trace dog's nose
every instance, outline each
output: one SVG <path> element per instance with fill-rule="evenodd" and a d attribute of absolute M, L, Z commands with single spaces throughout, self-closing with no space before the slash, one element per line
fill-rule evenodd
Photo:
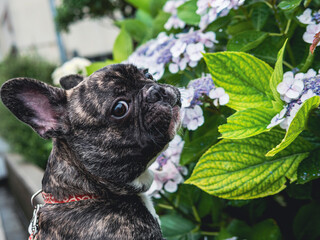
<path fill-rule="evenodd" d="M 172 106 L 181 104 L 180 101 L 180 95 L 179 91 L 175 91 L 173 87 L 165 85 L 162 86 L 157 84 L 158 85 L 153 85 L 147 90 L 146 95 L 146 101 L 150 103 L 154 103 L 159 101 L 163 101 L 168 103 Z"/>

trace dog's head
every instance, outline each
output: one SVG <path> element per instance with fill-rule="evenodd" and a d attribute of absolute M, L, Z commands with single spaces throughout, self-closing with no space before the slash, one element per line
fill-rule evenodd
<path fill-rule="evenodd" d="M 139 191 L 145 190 L 151 185 L 149 174 L 144 173 L 151 162 L 174 136 L 180 124 L 180 92 L 173 86 L 156 83 L 147 71 L 138 69 L 134 65 L 117 64 L 103 68 L 84 79 L 80 76 L 73 75 L 62 78 L 60 82 L 64 89 L 53 87 L 33 79 L 19 78 L 7 81 L 1 88 L 1 97 L 4 104 L 15 114 L 17 118 L 31 126 L 41 137 L 60 139 L 66 142 L 86 171 L 103 183 L 111 183 L 121 186 L 131 184 Z M 141 185 L 140 181 L 149 182 Z"/>

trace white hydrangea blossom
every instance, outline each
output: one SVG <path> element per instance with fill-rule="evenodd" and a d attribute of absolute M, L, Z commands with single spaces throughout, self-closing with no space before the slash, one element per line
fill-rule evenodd
<path fill-rule="evenodd" d="M 147 194 L 152 196 L 158 198 L 160 197 L 159 192 L 164 192 L 164 190 L 171 193 L 176 192 L 179 184 L 184 182 L 183 175 L 187 175 L 187 168 L 179 165 L 180 157 L 184 144 L 184 142 L 180 136 L 176 135 L 173 140 L 169 144 L 168 149 L 163 152 L 149 168 L 154 174 L 154 180 L 151 186 L 147 192 Z"/>
<path fill-rule="evenodd" d="M 87 74 L 86 67 L 90 65 L 91 63 L 88 59 L 84 58 L 76 57 L 66 62 L 61 66 L 55 69 L 53 73 L 52 74 L 53 83 L 56 85 L 59 85 L 59 82 L 62 77 L 67 75 L 74 74 L 78 74 L 86 76 Z"/>
<path fill-rule="evenodd" d="M 178 17 L 177 13 L 177 9 L 180 5 L 184 4 L 187 0 L 168 0 L 163 7 L 163 11 L 171 14 L 170 18 L 167 21 L 164 26 L 166 30 L 169 30 L 173 28 L 176 29 L 181 29 L 185 27 L 186 23 L 180 19 Z"/>
<path fill-rule="evenodd" d="M 196 13 L 201 16 L 201 21 L 200 19 L 199 27 L 202 29 L 206 28 L 210 23 L 214 21 L 219 17 L 226 16 L 229 12 L 232 9 L 236 9 L 244 3 L 244 0 L 197 0 L 197 5 L 198 9 L 197 9 Z"/>
<path fill-rule="evenodd" d="M 213 47 L 216 42 L 215 34 L 212 32 L 203 33 L 202 31 L 190 29 L 190 31 L 186 33 L 182 33 L 174 35 L 170 33 L 169 37 L 166 33 L 160 33 L 157 38 L 149 41 L 140 47 L 129 57 L 127 62 L 135 64 L 137 67 L 148 68 L 150 73 L 153 75 L 154 79 L 159 80 L 163 75 L 167 66 L 171 73 L 176 73 L 185 70 L 187 66 L 194 68 L 202 58 L 202 55 L 205 51 L 205 47 Z"/>
<path fill-rule="evenodd" d="M 274 116 L 267 128 L 271 128 L 278 125 L 282 128 L 288 130 L 289 126 L 304 102 L 308 99 L 316 95 L 320 96 L 320 75 L 316 75 L 316 71 L 312 69 L 308 69 L 307 73 L 298 73 L 294 75 L 292 72 L 288 72 L 284 73 L 283 80 L 277 87 L 277 91 L 279 92 L 281 97 L 287 104 L 279 113 Z"/>
<path fill-rule="evenodd" d="M 320 13 L 318 12 L 312 13 L 312 10 L 308 8 L 306 8 L 302 15 L 296 17 L 302 24 L 307 24 L 306 31 L 303 35 L 303 40 L 307 43 L 312 44 L 314 39 L 315 35 L 320 32 Z M 318 46 L 320 45 L 320 41 L 317 45 Z"/>

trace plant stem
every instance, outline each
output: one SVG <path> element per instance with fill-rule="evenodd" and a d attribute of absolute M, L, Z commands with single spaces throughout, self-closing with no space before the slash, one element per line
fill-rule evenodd
<path fill-rule="evenodd" d="M 292 65 L 285 61 L 283 61 L 283 64 L 292 70 L 295 68 L 292 66 Z"/>
<path fill-rule="evenodd" d="M 272 36 L 283 36 L 285 34 L 281 33 L 270 33 L 267 35 Z"/>
<path fill-rule="evenodd" d="M 157 206 L 158 206 L 165 209 L 172 210 L 173 210 L 173 207 L 165 204 L 159 204 L 161 203 L 157 204 Z"/>
<path fill-rule="evenodd" d="M 309 53 L 304 65 L 303 66 L 300 70 L 302 72 L 306 72 L 313 62 L 314 58 L 314 54 L 312 54 L 309 50 Z"/>
<path fill-rule="evenodd" d="M 292 20 L 290 18 L 287 23 L 286 29 L 285 29 L 284 33 L 286 36 L 289 31 L 291 23 Z"/>
<path fill-rule="evenodd" d="M 281 22 L 280 17 L 279 17 L 277 8 L 276 4 L 276 0 L 273 0 L 272 3 L 272 8 L 274 12 L 274 17 L 275 15 L 276 22 L 281 33 L 282 33 L 284 32 L 282 26 L 281 27 Z"/>
<path fill-rule="evenodd" d="M 213 232 L 201 231 L 200 233 L 203 235 L 211 236 L 215 236 L 219 235 L 219 232 Z"/>
<path fill-rule="evenodd" d="M 193 204 L 192 208 L 194 216 L 198 223 L 201 223 L 201 219 L 195 206 Z"/>
<path fill-rule="evenodd" d="M 292 49 L 290 44 L 288 40 L 287 43 L 286 49 L 289 55 L 289 57 L 293 66 L 296 66 L 296 64 Z"/>

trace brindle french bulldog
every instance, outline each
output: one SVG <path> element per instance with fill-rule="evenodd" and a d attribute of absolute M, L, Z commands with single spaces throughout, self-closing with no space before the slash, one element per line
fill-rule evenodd
<path fill-rule="evenodd" d="M 144 193 L 151 185 L 153 178 L 152 174 L 148 168 L 157 156 L 174 136 L 180 124 L 180 93 L 176 88 L 153 81 L 151 74 L 132 65 L 118 64 L 105 67 L 85 78 L 78 75 L 63 77 L 60 82 L 64 89 L 50 86 L 37 80 L 26 78 L 18 78 L 7 81 L 1 88 L 1 99 L 16 117 L 33 128 L 42 138 L 53 138 L 53 147 L 42 182 L 43 191 L 50 194 L 59 201 L 73 195 L 95 195 L 97 199 L 57 204 L 46 204 L 39 210 L 39 231 L 35 237 L 39 240 L 54 239 L 82 240 L 109 239 L 115 240 L 134 239 L 143 239 L 154 240 L 163 239 L 157 216 L 150 200 Z"/>

